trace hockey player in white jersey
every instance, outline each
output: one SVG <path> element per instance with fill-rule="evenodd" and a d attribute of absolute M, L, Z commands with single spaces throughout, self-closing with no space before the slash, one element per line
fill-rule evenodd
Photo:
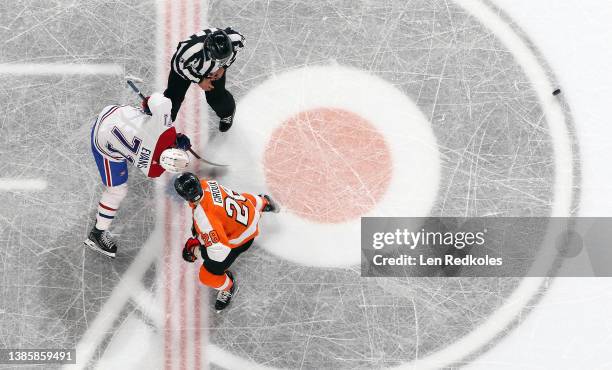
<path fill-rule="evenodd" d="M 96 223 L 84 243 L 94 250 L 112 258 L 116 255 L 117 247 L 108 230 L 122 201 L 127 194 L 128 162 L 138 168 L 148 177 L 157 178 L 165 171 L 176 173 L 185 169 L 189 163 L 189 157 L 185 151 L 190 148 L 190 139 L 185 135 L 177 134 L 171 119 L 172 102 L 158 92 L 143 102 L 142 109 L 129 106 L 106 106 L 96 118 L 92 128 L 91 137 L 92 152 L 104 185 L 96 216 Z"/>

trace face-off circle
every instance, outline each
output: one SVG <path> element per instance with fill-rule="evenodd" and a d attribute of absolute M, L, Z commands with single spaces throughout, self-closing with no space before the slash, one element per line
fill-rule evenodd
<path fill-rule="evenodd" d="M 351 112 L 336 108 L 319 108 L 298 113 L 286 121 L 273 132 L 267 146 L 264 159 L 266 181 L 272 193 L 283 205 L 286 209 L 306 219 L 321 223 L 338 223 L 357 218 L 373 209 L 387 190 L 392 172 L 392 160 L 386 141 L 374 126 L 363 118 Z"/>
<path fill-rule="evenodd" d="M 271 193 L 264 166 L 268 142 L 277 128 L 301 112 L 327 107 L 340 108 L 364 118 L 378 130 L 389 146 L 393 170 L 388 189 L 367 216 L 473 216 L 566 215 L 575 203 L 576 158 L 569 114 L 561 109 L 558 99 L 551 96 L 553 75 L 531 45 L 500 10 L 481 1 L 420 1 L 376 7 L 368 3 L 355 3 L 336 16 L 337 10 L 326 4 L 295 3 L 294 14 L 322 14 L 305 20 L 292 17 L 290 28 L 305 36 L 316 33 L 325 43 L 310 44 L 302 37 L 273 39 L 278 43 L 258 43 L 257 54 L 269 58 L 265 73 L 245 65 L 242 81 L 234 86 L 240 99 L 231 139 L 224 135 L 220 152 L 214 156 L 232 162 L 232 173 L 226 180 L 231 187 Z M 263 218 L 262 233 L 258 240 L 259 253 L 250 254 L 249 268 L 242 271 L 246 284 L 241 296 L 249 303 L 233 309 L 252 337 L 267 336 L 246 352 L 242 346 L 233 367 L 300 367 L 327 368 L 347 366 L 370 368 L 440 368 L 464 364 L 508 333 L 516 317 L 522 317 L 541 289 L 542 279 L 384 279 L 361 279 L 353 261 L 359 261 L 359 227 L 350 221 L 334 223 L 313 222 L 286 205 L 283 213 Z M 304 340 L 280 348 L 278 342 L 266 344 L 266 339 L 282 337 L 289 331 L 299 331 L 314 317 L 323 319 Z M 211 342 L 227 356 L 237 349 L 227 334 L 236 326 L 218 322 Z M 286 18 L 287 6 L 268 4 L 265 18 L 250 25 L 252 33 Z M 279 53 L 278 45 L 300 51 L 292 55 Z M 239 11 L 261 12 L 259 5 L 252 4 Z M 394 19 L 393 33 L 380 19 Z M 270 75 L 263 84 L 258 76 Z M 382 344 L 373 349 L 372 340 Z"/>
<path fill-rule="evenodd" d="M 257 237 L 261 247 L 284 260 L 307 266 L 336 267 L 357 266 L 360 262 L 360 216 L 422 216 L 430 213 L 438 192 L 440 175 L 440 163 L 437 144 L 429 123 L 415 104 L 402 92 L 386 81 L 364 71 L 343 66 L 332 65 L 299 68 L 274 76 L 253 89 L 239 102 L 235 119 L 239 124 L 229 132 L 222 146 L 215 150 L 215 156 L 233 163 L 231 186 L 240 189 L 252 189 L 278 197 L 284 210 L 278 217 L 262 217 L 262 227 L 269 231 Z M 299 230 L 299 241 L 294 233 L 286 230 Z"/>

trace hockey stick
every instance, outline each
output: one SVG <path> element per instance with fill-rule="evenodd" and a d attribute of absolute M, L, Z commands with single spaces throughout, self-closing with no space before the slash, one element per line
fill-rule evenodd
<path fill-rule="evenodd" d="M 138 82 L 142 82 L 142 80 L 138 78 L 131 76 L 125 76 L 126 82 L 131 89 L 135 93 L 139 96 L 142 101 L 146 101 L 146 97 L 144 95 L 136 85 L 134 81 Z M 229 167 L 229 165 L 215 163 L 207 160 L 198 155 L 193 149 L 189 148 L 188 151 L 195 157 L 199 160 L 209 165 L 219 167 Z"/>
<path fill-rule="evenodd" d="M 212 162 L 209 161 L 203 158 L 190 148 L 187 150 L 199 160 L 207 164 L 218 167 L 229 167 L 229 165 L 224 164 L 220 164 Z"/>
<path fill-rule="evenodd" d="M 126 79 L 127 84 L 132 88 L 132 89 L 143 101 L 147 99 L 146 98 L 135 84 L 132 79 Z"/>

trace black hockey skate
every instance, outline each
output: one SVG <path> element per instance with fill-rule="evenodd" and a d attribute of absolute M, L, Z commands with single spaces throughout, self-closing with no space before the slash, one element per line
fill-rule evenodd
<path fill-rule="evenodd" d="M 233 123 L 234 114 L 230 115 L 232 116 L 225 117 L 220 119 L 219 124 L 219 130 L 220 132 L 224 132 L 228 131 L 231 127 Z"/>
<path fill-rule="evenodd" d="M 238 287 L 233 275 L 230 271 L 226 271 L 226 273 L 232 281 L 233 284 L 229 291 L 222 290 L 218 292 L 215 304 L 215 308 L 218 313 L 224 309 L 230 304 L 232 297 L 236 295 L 238 290 Z"/>
<path fill-rule="evenodd" d="M 116 258 L 117 247 L 109 232 L 100 230 L 94 227 L 90 233 L 88 237 L 83 243 L 90 248 L 95 251 L 111 258 Z"/>
<path fill-rule="evenodd" d="M 259 196 L 263 198 L 264 198 L 267 202 L 265 206 L 263 207 L 262 212 L 268 212 L 277 213 L 280 211 L 280 207 L 276 201 L 270 196 L 265 194 Z"/>

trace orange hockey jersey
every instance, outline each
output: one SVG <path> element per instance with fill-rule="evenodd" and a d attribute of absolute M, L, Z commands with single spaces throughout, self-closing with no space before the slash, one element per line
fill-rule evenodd
<path fill-rule="evenodd" d="M 191 204 L 195 231 L 200 242 L 204 246 L 210 259 L 219 262 L 224 261 L 232 249 L 240 246 L 257 236 L 259 232 L 258 224 L 265 201 L 259 196 L 246 193 L 239 194 L 211 180 L 201 180 L 203 195 L 198 204 Z"/>

